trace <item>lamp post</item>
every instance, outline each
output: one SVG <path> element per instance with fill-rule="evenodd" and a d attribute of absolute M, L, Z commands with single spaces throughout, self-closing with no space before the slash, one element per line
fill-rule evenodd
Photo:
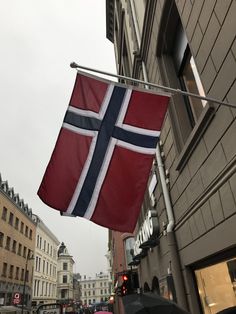
<path fill-rule="evenodd" d="M 24 307 L 25 301 L 25 290 L 26 286 L 27 274 L 28 262 L 29 260 L 33 260 L 34 258 L 34 257 L 32 254 L 30 257 L 30 253 L 29 253 L 26 258 L 25 270 L 24 277 L 23 293 L 22 296 L 22 305 L 21 314 L 23 314 Z"/>

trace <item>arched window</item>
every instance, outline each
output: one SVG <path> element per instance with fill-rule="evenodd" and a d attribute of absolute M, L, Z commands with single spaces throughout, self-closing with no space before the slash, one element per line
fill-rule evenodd
<path fill-rule="evenodd" d="M 147 282 L 145 282 L 144 285 L 144 292 L 150 292 L 150 290 L 149 286 Z"/>
<path fill-rule="evenodd" d="M 159 281 L 157 277 L 155 276 L 152 281 L 152 292 L 156 294 L 160 295 L 160 290 Z"/>

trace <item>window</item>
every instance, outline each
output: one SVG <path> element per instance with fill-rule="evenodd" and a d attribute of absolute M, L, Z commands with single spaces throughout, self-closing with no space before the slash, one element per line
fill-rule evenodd
<path fill-rule="evenodd" d="M 1 231 L 0 233 L 0 247 L 4 246 L 3 245 L 4 235 Z"/>
<path fill-rule="evenodd" d="M 16 271 L 15 278 L 17 280 L 19 280 L 19 267 L 16 267 Z"/>
<path fill-rule="evenodd" d="M 35 270 L 38 271 L 38 256 L 36 256 L 35 261 Z"/>
<path fill-rule="evenodd" d="M 201 301 L 203 313 L 216 313 L 230 307 L 235 306 L 236 276 L 236 258 L 232 258 L 222 262 L 202 268 L 195 270 L 195 274 L 197 282 L 198 291 L 202 291 L 199 295 Z"/>
<path fill-rule="evenodd" d="M 26 255 L 27 249 L 24 245 L 23 252 L 23 257 L 26 258 Z"/>
<path fill-rule="evenodd" d="M 21 256 L 22 252 L 22 246 L 19 242 L 18 249 L 18 250 L 17 254 Z"/>
<path fill-rule="evenodd" d="M 18 230 L 19 226 L 19 219 L 17 216 L 15 219 L 15 229 Z"/>
<path fill-rule="evenodd" d="M 24 224 L 25 223 L 21 222 L 21 226 L 20 231 L 22 234 L 24 231 Z"/>
<path fill-rule="evenodd" d="M 29 282 L 29 269 L 28 271 L 27 269 L 25 278 L 26 282 Z"/>
<path fill-rule="evenodd" d="M 193 93 L 198 95 L 205 96 L 204 90 L 197 69 L 194 59 L 189 46 L 185 32 L 182 26 L 181 20 L 174 0 L 165 1 L 165 9 L 162 18 L 161 27 L 159 31 L 164 36 L 159 36 L 157 48 L 157 54 L 160 71 L 161 76 L 163 80 L 163 85 L 174 86 L 187 92 Z M 176 164 L 177 171 L 182 168 L 190 156 L 203 133 L 212 116 L 213 108 L 208 104 L 200 99 L 178 95 L 173 95 L 169 107 L 168 112 L 172 127 L 175 146 L 179 155 Z"/>
<path fill-rule="evenodd" d="M 67 275 L 63 275 L 63 283 L 67 283 Z"/>
<path fill-rule="evenodd" d="M 63 270 L 68 270 L 68 264 L 67 263 L 63 263 Z"/>
<path fill-rule="evenodd" d="M 126 265 L 128 266 L 133 260 L 133 258 L 135 243 L 134 237 L 129 237 L 124 240 L 125 254 Z"/>
<path fill-rule="evenodd" d="M 19 280 L 24 281 L 24 269 L 21 269 L 21 279 Z"/>
<path fill-rule="evenodd" d="M 5 207 L 3 207 L 2 218 L 2 219 L 6 221 L 7 217 L 7 208 Z"/>
<path fill-rule="evenodd" d="M 10 265 L 9 274 L 9 278 L 13 279 L 11 278 L 13 278 L 14 266 L 12 265 Z"/>
<path fill-rule="evenodd" d="M 12 212 L 10 212 L 8 224 L 9 223 L 12 227 L 13 223 L 14 216 Z"/>
<path fill-rule="evenodd" d="M 186 35 L 183 28 L 181 23 L 179 19 L 176 33 L 175 42 L 172 50 L 172 54 L 177 75 L 180 81 L 180 85 L 182 89 L 188 92 L 205 96 L 205 95 L 195 63 L 193 56 L 191 54 Z M 192 129 L 197 121 L 203 109 L 207 102 L 196 98 L 190 97 L 184 97 L 184 101 L 189 119 Z"/>
<path fill-rule="evenodd" d="M 3 263 L 2 276 L 5 277 L 6 277 L 7 273 L 7 263 Z"/>
<path fill-rule="evenodd" d="M 5 248 L 8 250 L 10 250 L 10 247 L 11 239 L 8 235 L 7 237 L 6 244 Z"/>
<path fill-rule="evenodd" d="M 38 260 L 39 264 L 38 262 L 38 270 L 40 273 L 41 265 L 41 258 L 39 256 Z"/>
<path fill-rule="evenodd" d="M 63 300 L 66 296 L 66 290 L 64 289 L 62 290 L 61 291 L 61 297 Z"/>
<path fill-rule="evenodd" d="M 25 226 L 25 236 L 28 237 L 28 226 Z"/>
<path fill-rule="evenodd" d="M 12 252 L 15 253 L 16 253 L 16 244 L 17 244 L 16 240 L 13 240 L 12 247 Z"/>

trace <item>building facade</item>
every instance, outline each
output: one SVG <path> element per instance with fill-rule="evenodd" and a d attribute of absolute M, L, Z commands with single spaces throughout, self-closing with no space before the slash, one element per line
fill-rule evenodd
<path fill-rule="evenodd" d="M 56 237 L 48 228 L 44 223 L 37 215 L 33 214 L 33 219 L 36 225 L 36 236 L 35 255 L 35 262 L 33 278 L 33 287 L 32 302 L 32 306 L 36 306 L 40 304 L 53 303 L 57 302 L 57 255 L 58 247 L 60 243 Z"/>
<path fill-rule="evenodd" d="M 161 141 L 157 148 L 157 157 L 154 163 L 141 213 L 134 233 L 135 243 L 133 260 L 139 263 L 138 268 L 140 287 L 145 291 L 152 291 L 174 300 L 193 313 L 216 313 L 223 309 L 236 305 L 236 162 L 236 108 L 230 104 L 236 104 L 236 21 L 234 17 L 236 12 L 236 1 L 204 0 L 111 0 L 107 2 L 107 37 L 114 45 L 118 73 L 153 83 L 216 99 L 220 102 L 203 100 L 193 97 L 187 97 L 177 92 L 172 94 L 160 137 Z M 152 229 L 148 238 L 142 238 L 142 230 L 151 219 L 156 229 Z M 222 101 L 230 103 L 229 105 L 221 104 Z"/>
<path fill-rule="evenodd" d="M 111 294 L 111 287 L 110 283 L 109 274 L 107 274 L 100 272 L 93 278 L 84 276 L 80 279 L 81 297 L 82 305 L 84 306 L 88 306 L 93 304 L 96 303 L 108 301 L 109 298 Z"/>
<path fill-rule="evenodd" d="M 33 260 L 35 244 L 35 233 L 36 227 L 32 217 L 32 211 L 24 201 L 18 194 L 14 192 L 14 189 L 9 187 L 7 181 L 3 181 L 0 174 L 0 305 L 23 305 L 27 307 L 31 305 L 33 270 Z"/>
<path fill-rule="evenodd" d="M 72 301 L 73 301 L 74 294 L 73 289 L 73 268 L 74 262 L 73 258 L 69 253 L 64 243 L 62 242 L 58 250 L 58 261 L 57 282 L 57 298 L 59 302 L 63 303 L 68 304 Z"/>

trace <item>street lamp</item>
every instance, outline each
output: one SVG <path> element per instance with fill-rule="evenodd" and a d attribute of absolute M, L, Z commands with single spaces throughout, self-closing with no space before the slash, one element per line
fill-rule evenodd
<path fill-rule="evenodd" d="M 32 254 L 31 257 L 29 252 L 26 258 L 25 270 L 24 277 L 23 293 L 22 296 L 22 305 L 21 314 L 23 314 L 23 312 L 25 301 L 25 290 L 26 286 L 27 272 L 28 262 L 29 260 L 33 260 L 34 258 L 34 257 Z"/>

